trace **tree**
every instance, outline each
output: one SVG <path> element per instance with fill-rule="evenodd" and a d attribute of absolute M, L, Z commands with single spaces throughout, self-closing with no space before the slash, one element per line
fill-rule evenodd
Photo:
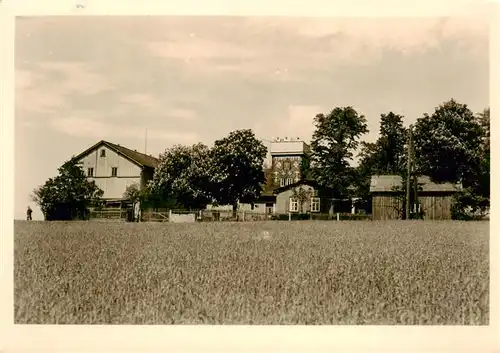
<path fill-rule="evenodd" d="M 379 137 L 375 143 L 361 142 L 361 150 L 358 156 L 360 158 L 358 166 L 356 169 L 356 183 L 357 195 L 364 200 L 365 208 L 370 208 L 368 202 L 370 193 L 369 192 L 371 176 L 381 174 L 399 175 L 404 178 L 406 174 L 407 150 L 407 130 L 404 126 L 403 121 L 403 116 L 389 112 L 390 113 L 381 115 L 380 124 Z"/>
<path fill-rule="evenodd" d="M 312 155 L 311 153 L 312 172 L 313 176 L 322 187 L 332 188 L 333 192 L 332 198 L 342 198 L 347 196 L 349 192 L 348 188 L 355 179 L 355 171 L 350 165 L 353 155 L 359 144 L 359 140 L 362 135 L 368 132 L 366 119 L 363 115 L 359 115 L 352 107 L 346 107 L 344 108 L 335 108 L 328 115 L 320 114 L 316 115 L 314 120 L 315 128 L 311 145 Z"/>
<path fill-rule="evenodd" d="M 210 151 L 208 147 L 200 143 L 189 146 L 177 145 L 160 154 L 160 161 L 154 173 L 153 178 L 149 186 L 154 199 L 156 199 L 156 203 L 161 200 L 170 205 L 174 204 L 187 209 L 195 209 L 204 208 L 212 199 L 211 195 L 210 156 Z"/>
<path fill-rule="evenodd" d="M 73 158 L 68 161 L 58 168 L 59 175 L 53 178 L 48 179 L 45 183 L 34 190 L 32 195 L 32 199 L 41 209 L 46 220 L 66 220 L 81 219 L 85 218 L 90 204 L 94 203 L 99 201 L 103 194 L 102 190 L 98 188 L 94 181 L 88 181 L 80 164 L 76 159 Z"/>
<path fill-rule="evenodd" d="M 306 189 L 301 187 L 296 187 L 292 189 L 292 198 L 296 200 L 297 200 L 299 211 L 299 213 L 303 213 L 303 207 L 305 203 L 311 199 L 314 195 L 314 194 L 310 189 Z"/>
<path fill-rule="evenodd" d="M 414 148 L 417 173 L 421 175 L 428 175 L 434 182 L 462 182 L 465 187 L 469 187 L 475 178 L 475 171 L 480 167 L 482 140 L 485 132 L 472 112 L 465 104 L 461 104 L 452 99 L 437 107 L 432 115 L 425 115 L 417 120 L 414 130 Z"/>
<path fill-rule="evenodd" d="M 215 141 L 211 154 L 212 166 L 212 196 L 218 205 L 233 205 L 233 216 L 235 216 L 237 208 L 238 202 L 252 202 L 261 195 L 262 185 L 266 183 L 263 167 L 263 163 L 267 153 L 267 148 L 255 136 L 252 130 L 248 129 L 232 131 L 228 136 L 222 139 Z"/>
<path fill-rule="evenodd" d="M 457 194 L 453 208 L 453 218 L 464 218 L 471 209 L 474 214 L 477 210 L 484 210 L 489 204 L 489 113 L 487 109 L 477 117 L 465 104 L 461 104 L 452 99 L 437 107 L 432 115 L 425 114 L 422 118 L 418 119 L 414 129 L 416 167 L 417 173 L 430 176 L 433 182 L 462 182 L 463 192 Z"/>
<path fill-rule="evenodd" d="M 134 184 L 127 186 L 125 191 L 123 195 L 123 198 L 130 201 L 134 203 L 141 200 L 142 194 L 139 186 L 136 182 Z"/>
<path fill-rule="evenodd" d="M 380 134 L 377 143 L 379 156 L 377 163 L 377 170 L 381 173 L 397 175 L 401 174 L 406 167 L 406 157 L 405 148 L 407 141 L 407 130 L 404 126 L 403 121 L 403 116 L 390 112 L 387 114 L 382 114 L 380 124 Z"/>
<path fill-rule="evenodd" d="M 457 195 L 456 202 L 453 210 L 456 218 L 465 219 L 469 219 L 472 212 L 472 217 L 482 217 L 490 205 L 490 110 L 488 108 L 477 114 L 476 118 L 483 131 L 482 141 L 480 151 L 480 158 L 479 167 L 475 172 L 474 177 L 468 182 L 469 186 L 464 189 L 463 192 Z"/>
<path fill-rule="evenodd" d="M 265 184 L 264 188 L 268 190 L 272 189 L 275 185 L 274 180 L 273 169 L 271 165 L 264 165 Z"/>

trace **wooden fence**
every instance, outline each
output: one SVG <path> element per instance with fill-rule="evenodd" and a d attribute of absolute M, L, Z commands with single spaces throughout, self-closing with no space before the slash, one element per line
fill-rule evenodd
<path fill-rule="evenodd" d="M 312 213 L 304 214 L 291 213 L 277 214 L 265 214 L 261 212 L 243 211 L 238 211 L 234 214 L 229 210 L 196 210 L 190 211 L 182 210 L 178 210 L 156 209 L 158 210 L 143 210 L 141 213 L 140 222 L 244 222 L 281 220 L 282 221 L 311 220 L 328 220 L 332 221 L 349 220 L 371 220 L 371 215 L 343 213 L 329 214 Z M 101 210 L 92 210 L 90 213 L 90 219 L 94 221 L 133 221 L 131 209 L 103 209 Z"/>

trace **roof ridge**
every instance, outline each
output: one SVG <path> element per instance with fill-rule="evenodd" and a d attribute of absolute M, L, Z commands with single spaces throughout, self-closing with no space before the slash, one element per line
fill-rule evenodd
<path fill-rule="evenodd" d="M 134 153 L 140 154 L 147 157 L 157 159 L 159 159 L 151 155 L 149 155 L 145 153 L 140 152 L 136 150 L 133 150 L 125 146 L 120 145 L 118 144 L 112 143 L 108 141 L 103 140 L 103 142 L 111 145 L 115 147 L 116 147 L 127 150 Z"/>

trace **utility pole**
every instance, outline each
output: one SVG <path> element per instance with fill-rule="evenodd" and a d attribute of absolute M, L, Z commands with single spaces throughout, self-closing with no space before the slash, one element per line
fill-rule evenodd
<path fill-rule="evenodd" d="M 406 192 L 406 220 L 410 219 L 410 211 L 411 203 L 410 205 L 411 187 L 411 176 L 413 147 L 412 130 L 412 126 L 410 125 L 408 130 L 409 134 L 408 153 L 407 171 Z"/>

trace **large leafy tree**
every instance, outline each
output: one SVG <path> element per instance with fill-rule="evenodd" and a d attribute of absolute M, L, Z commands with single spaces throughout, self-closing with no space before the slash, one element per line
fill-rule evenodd
<path fill-rule="evenodd" d="M 468 185 L 460 195 L 458 195 L 458 201 L 455 208 L 459 217 L 469 217 L 464 211 L 466 207 L 470 209 L 474 215 L 478 215 L 481 217 L 484 212 L 489 208 L 490 202 L 490 111 L 488 107 L 476 116 L 478 122 L 481 126 L 483 130 L 483 136 L 480 151 L 480 160 L 478 169 L 474 173 L 472 180 L 469 180 Z"/>
<path fill-rule="evenodd" d="M 361 150 L 359 154 L 359 163 L 357 169 L 357 185 L 358 197 L 367 198 L 369 194 L 369 189 L 370 179 L 372 175 L 383 174 L 399 175 L 404 176 L 406 171 L 407 151 L 407 130 L 404 126 L 403 121 L 403 116 L 389 112 L 390 113 L 381 115 L 380 124 L 379 136 L 376 142 L 372 143 L 366 142 L 361 142 Z"/>
<path fill-rule="evenodd" d="M 313 176 L 321 186 L 332 189 L 332 197 L 341 198 L 348 196 L 349 187 L 355 179 L 355 171 L 350 165 L 353 155 L 359 144 L 359 140 L 362 135 L 368 132 L 366 119 L 363 115 L 359 115 L 352 107 L 346 107 L 342 108 L 336 108 L 326 115 L 321 113 L 314 118 L 315 129 L 311 145 L 312 154 L 311 155 L 312 172 Z"/>
<path fill-rule="evenodd" d="M 76 159 L 73 158 L 58 168 L 58 176 L 48 179 L 45 183 L 34 190 L 32 196 L 33 201 L 39 206 L 46 220 L 63 220 L 82 219 L 86 216 L 88 207 L 93 203 L 98 203 L 104 192 L 96 186 L 94 181 L 88 181 L 80 164 Z"/>
<path fill-rule="evenodd" d="M 216 203 L 220 205 L 233 205 L 233 213 L 236 212 L 238 201 L 243 202 L 252 202 L 261 195 L 262 185 L 266 183 L 265 174 L 263 167 L 264 160 L 267 154 L 267 148 L 255 136 L 252 130 L 248 129 L 243 129 L 230 132 L 228 136 L 215 142 L 211 152 L 212 195 Z"/>
<path fill-rule="evenodd" d="M 437 107 L 432 115 L 425 115 L 417 120 L 414 130 L 414 147 L 416 167 L 419 174 L 430 176 L 433 181 L 440 182 L 455 182 L 462 181 L 464 187 L 469 187 L 474 181 L 476 172 L 479 167 L 481 159 L 481 151 L 484 134 L 484 130 L 479 123 L 477 118 L 465 104 L 461 104 L 452 99 Z"/>
<path fill-rule="evenodd" d="M 478 115 L 478 119 L 479 123 L 483 129 L 483 139 L 481 151 L 481 160 L 480 167 L 478 171 L 478 179 L 476 187 L 476 192 L 487 200 L 487 206 L 489 206 L 490 192 L 490 109 L 488 108 Z"/>
<path fill-rule="evenodd" d="M 187 146 L 177 145 L 160 154 L 160 162 L 156 169 L 152 180 L 149 186 L 153 198 L 165 200 L 172 207 L 172 203 L 187 209 L 193 209 L 204 208 L 211 200 L 210 151 L 208 147 L 203 144 L 199 143 L 191 146 Z"/>
<path fill-rule="evenodd" d="M 380 134 L 377 141 L 378 153 L 379 154 L 376 167 L 378 172 L 388 174 L 401 174 L 404 170 L 406 166 L 406 154 L 405 148 L 407 140 L 407 130 L 404 126 L 403 121 L 403 116 L 390 112 L 387 114 L 382 114 L 380 122 Z"/>
<path fill-rule="evenodd" d="M 466 215 L 465 209 L 472 208 L 473 212 L 486 208 L 489 203 L 489 114 L 487 110 L 478 116 L 473 113 L 465 104 L 461 104 L 452 99 L 437 107 L 432 115 L 425 115 L 417 120 L 414 131 L 416 168 L 417 173 L 428 175 L 434 182 L 461 182 L 464 189 L 457 197 L 453 212 L 455 217 L 462 217 Z"/>

